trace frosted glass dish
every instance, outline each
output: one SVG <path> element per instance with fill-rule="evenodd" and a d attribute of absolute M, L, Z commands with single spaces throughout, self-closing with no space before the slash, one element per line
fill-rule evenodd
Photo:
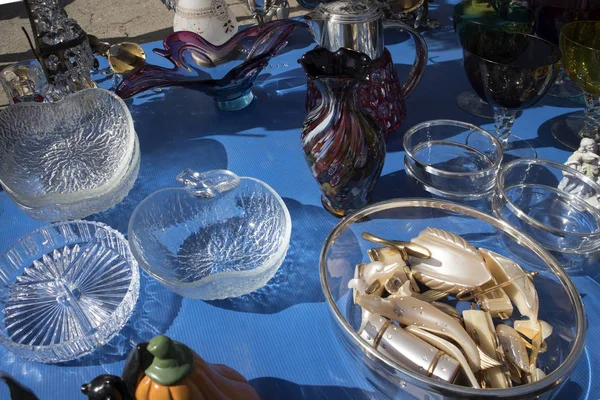
<path fill-rule="evenodd" d="M 19 198 L 7 191 L 9 196 L 28 216 L 37 220 L 46 221 L 58 221 L 62 220 L 84 218 L 95 213 L 104 211 L 121 202 L 127 195 L 133 186 L 137 178 L 140 166 L 140 155 L 139 142 L 136 136 L 133 156 L 130 161 L 126 171 L 121 180 L 117 183 L 113 189 L 101 195 L 95 197 L 82 199 L 81 201 L 65 204 L 59 204 L 49 203 L 36 208 L 21 204 Z"/>
<path fill-rule="evenodd" d="M 41 220 L 61 220 L 81 218 L 108 209 L 123 199 L 133 185 L 139 166 L 139 150 L 131 116 L 124 102 L 117 95 L 102 89 L 88 89 L 76 93 L 57 103 L 20 103 L 9 107 L 0 114 L 0 183 L 13 201 L 32 217 Z"/>
<path fill-rule="evenodd" d="M 129 239 L 132 251 L 142 268 L 169 289 L 185 297 L 209 300 L 240 296 L 251 292 L 265 285 L 281 266 L 288 249 L 291 233 L 291 219 L 285 203 L 275 191 L 263 182 L 249 177 L 239 177 L 229 171 L 218 170 L 201 173 L 188 170 L 179 175 L 177 179 L 187 187 L 163 189 L 152 194 L 142 201 L 134 211 L 129 223 Z"/>
<path fill-rule="evenodd" d="M 137 263 L 131 253 L 127 240 L 120 233 L 101 223 L 86 221 L 74 221 L 53 224 L 39 229 L 20 239 L 0 257 L 0 343 L 19 356 L 35 361 L 49 363 L 73 360 L 91 352 L 108 342 L 125 324 L 133 312 L 139 293 L 139 272 Z"/>

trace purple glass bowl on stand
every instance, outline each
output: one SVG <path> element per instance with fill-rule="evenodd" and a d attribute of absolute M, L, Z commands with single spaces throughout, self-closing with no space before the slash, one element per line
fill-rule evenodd
<path fill-rule="evenodd" d="M 175 64 L 173 68 L 167 68 L 154 65 L 147 65 L 131 73 L 116 89 L 116 93 L 124 99 L 153 88 L 173 86 L 188 87 L 199 90 L 214 98 L 219 109 L 229 111 L 240 110 L 249 105 L 254 97 L 251 91 L 252 86 L 260 73 L 268 64 L 271 58 L 277 54 L 287 43 L 287 38 L 299 26 L 306 26 L 303 22 L 291 20 L 278 20 L 250 27 L 238 33 L 222 45 L 213 45 L 194 32 L 181 31 L 170 34 L 164 40 L 164 49 L 155 49 L 154 52 Z"/>

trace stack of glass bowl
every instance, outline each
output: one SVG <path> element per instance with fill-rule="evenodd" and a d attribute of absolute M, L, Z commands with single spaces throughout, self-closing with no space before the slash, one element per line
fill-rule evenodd
<path fill-rule="evenodd" d="M 71 95 L 56 103 L 20 103 L 9 107 L 0 114 L 0 183 L 10 198 L 30 217 L 44 221 L 56 221 L 82 218 L 108 209 L 122 201 L 133 185 L 137 177 L 140 161 L 139 145 L 132 118 L 126 105 L 119 97 L 103 89 L 87 89 Z"/>

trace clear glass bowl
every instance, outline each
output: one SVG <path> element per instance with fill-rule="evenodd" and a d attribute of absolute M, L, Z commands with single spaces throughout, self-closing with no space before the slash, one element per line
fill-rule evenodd
<path fill-rule="evenodd" d="M 119 97 L 103 89 L 87 89 L 71 95 L 56 103 L 22 103 L 9 107 L 0 114 L 0 184 L 15 203 L 32 218 L 49 221 L 64 220 L 80 218 L 111 208 L 125 197 L 133 185 L 139 168 L 139 148 L 132 118 L 126 105 Z"/>
<path fill-rule="evenodd" d="M 20 239 L 0 257 L 0 343 L 19 356 L 38 362 L 53 363 L 76 359 L 107 343 L 125 324 L 133 312 L 139 293 L 139 272 L 137 263 L 131 253 L 127 240 L 120 233 L 101 223 L 85 221 L 75 221 L 52 224 L 39 229 Z"/>
<path fill-rule="evenodd" d="M 493 189 L 497 172 L 503 157 L 502 147 L 499 141 L 486 131 L 471 124 L 463 122 L 450 120 L 435 120 L 423 122 L 414 126 L 405 133 L 403 142 L 406 153 L 405 158 L 405 166 L 407 173 L 417 180 L 430 192 L 436 195 L 450 198 L 473 199 L 481 198 L 489 195 Z"/>
<path fill-rule="evenodd" d="M 188 170 L 181 174 L 177 179 L 187 187 L 163 189 L 152 194 L 142 201 L 134 211 L 129 224 L 129 239 L 133 253 L 143 269 L 169 289 L 185 297 L 209 300 L 240 296 L 251 292 L 265 285 L 277 271 L 283 262 L 288 248 L 291 234 L 291 219 L 285 203 L 275 191 L 263 182 L 252 178 L 237 176 L 229 171 L 218 170 L 201 173 Z"/>
<path fill-rule="evenodd" d="M 494 213 L 523 232 L 530 235 L 562 262 L 564 267 L 574 267 L 578 256 L 587 257 L 593 252 L 598 252 L 600 245 L 600 209 L 598 203 L 600 188 L 592 179 L 570 167 L 547 160 L 539 159 L 519 159 L 505 164 L 500 170 L 497 180 L 497 189 L 492 202 Z"/>
<path fill-rule="evenodd" d="M 536 242 L 505 222 L 472 208 L 447 201 L 424 199 L 397 199 L 371 205 L 347 217 L 336 225 L 326 240 L 320 256 L 320 273 L 322 288 L 334 322 L 333 329 L 355 361 L 356 368 L 368 379 L 377 391 L 378 398 L 399 399 L 411 398 L 444 399 L 471 398 L 492 398 L 515 399 L 532 398 L 556 391 L 572 373 L 583 353 L 587 328 L 587 320 L 581 299 L 573 283 L 563 268 Z M 441 382 L 405 368 L 379 353 L 357 334 L 361 319 L 361 308 L 353 303 L 353 297 L 347 283 L 354 277 L 355 265 L 368 261 L 367 250 L 377 246 L 360 238 L 364 232 L 391 239 L 408 240 L 418 235 L 420 231 L 428 227 L 444 229 L 459 235 L 477 247 L 489 249 L 507 257 L 512 257 L 513 252 L 519 252 L 523 256 L 519 263 L 526 270 L 531 270 L 541 263 L 547 267 L 534 279 L 540 302 L 539 318 L 553 325 L 555 333 L 547 339 L 548 351 L 539 355 L 538 366 L 548 374 L 538 382 L 507 389 L 475 389 Z"/>

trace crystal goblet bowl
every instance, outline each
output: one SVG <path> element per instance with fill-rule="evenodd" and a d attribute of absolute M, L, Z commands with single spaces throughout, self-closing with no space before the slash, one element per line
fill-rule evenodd
<path fill-rule="evenodd" d="M 511 133 L 518 111 L 531 107 L 540 101 L 550 87 L 560 67 L 561 55 L 560 49 L 548 41 L 532 35 L 520 33 L 497 31 L 490 31 L 462 38 L 462 43 L 465 72 L 471 85 L 478 96 L 494 107 L 495 135 L 503 145 L 505 155 L 523 158 L 536 156 L 535 150 L 527 143 Z"/>
<path fill-rule="evenodd" d="M 258 76 L 271 60 L 287 43 L 287 39 L 297 27 L 307 25 L 301 22 L 293 20 L 276 20 L 242 30 L 222 45 L 212 44 L 194 32 L 180 31 L 168 35 L 164 40 L 164 49 L 154 49 L 155 53 L 165 58 L 173 64 L 173 69 L 148 64 L 130 73 L 116 88 L 116 94 L 124 98 L 128 98 L 149 89 L 172 86 L 187 87 L 201 91 L 214 98 L 219 109 L 230 111 L 243 109 L 252 102 L 253 96 L 251 89 Z"/>
<path fill-rule="evenodd" d="M 189 170 L 179 175 L 178 180 L 187 187 L 163 189 L 152 194 L 142 201 L 132 214 L 129 225 L 129 239 L 133 253 L 143 269 L 169 289 L 185 297 L 207 300 L 235 297 L 249 293 L 265 285 L 277 271 L 285 259 L 291 235 L 291 219 L 285 203 L 275 191 L 263 182 L 252 178 L 235 176 L 231 171 L 219 170 L 200 173 Z"/>
<path fill-rule="evenodd" d="M 0 343 L 19 356 L 38 362 L 51 363 L 73 360 L 91 352 L 105 344 L 120 331 L 132 314 L 139 295 L 139 273 L 138 266 L 123 235 L 102 223 L 86 221 L 73 221 L 52 224 L 32 232 L 12 245 L 0 258 Z"/>
<path fill-rule="evenodd" d="M 462 44 L 465 39 L 472 36 L 476 36 L 484 32 L 493 31 L 515 32 L 526 33 L 533 33 L 535 24 L 535 15 L 532 11 L 522 8 L 512 8 L 502 13 L 495 10 L 488 0 L 468 0 L 457 4 L 454 8 L 453 15 L 453 20 L 454 28 L 457 33 Z M 492 106 L 479 97 L 472 91 L 467 91 L 460 94 L 457 98 L 458 105 L 465 111 L 471 114 L 486 118 L 493 119 L 494 115 Z"/>
<path fill-rule="evenodd" d="M 536 13 L 536 34 L 541 37 L 557 45 L 559 44 L 559 38 L 562 27 L 569 23 L 576 21 L 581 21 L 592 20 L 596 21 L 600 20 L 600 0 L 588 0 L 584 1 L 574 0 L 528 0 L 528 7 Z M 500 0 L 496 0 L 495 2 L 500 2 Z"/>
<path fill-rule="evenodd" d="M 325 241 L 320 258 L 320 275 L 323 292 L 333 320 L 332 328 L 352 358 L 355 366 L 377 390 L 377 398 L 396 399 L 414 398 L 449 399 L 473 398 L 484 399 L 492 398 L 517 399 L 543 397 L 548 398 L 568 379 L 582 356 L 585 345 L 587 322 L 582 301 L 571 279 L 558 262 L 539 244 L 507 223 L 476 209 L 447 201 L 424 199 L 396 199 L 370 205 L 348 216 L 335 226 Z M 547 339 L 547 351 L 539 355 L 537 365 L 548 375 L 539 381 L 504 389 L 479 389 L 451 384 L 426 376 L 425 371 L 420 372 L 383 355 L 357 333 L 361 320 L 361 306 L 354 304 L 352 290 L 348 288 L 349 281 L 354 278 L 355 266 L 369 261 L 367 250 L 378 246 L 361 238 L 365 232 L 384 238 L 407 241 L 428 227 L 442 229 L 457 234 L 478 248 L 485 248 L 510 258 L 515 250 L 523 255 L 519 262 L 523 270 L 538 270 L 539 274 L 533 281 L 539 297 L 539 318 L 553 325 L 555 333 Z M 540 270 L 539 265 L 545 266 L 545 270 Z"/>
<path fill-rule="evenodd" d="M 125 103 L 116 95 L 103 89 L 88 89 L 73 94 L 56 103 L 20 103 L 9 107 L 0 114 L 0 183 L 10 198 L 26 213 L 33 218 L 45 221 L 55 221 L 82 218 L 111 208 L 125 197 L 135 182 L 139 168 L 139 147 L 131 116 Z"/>

